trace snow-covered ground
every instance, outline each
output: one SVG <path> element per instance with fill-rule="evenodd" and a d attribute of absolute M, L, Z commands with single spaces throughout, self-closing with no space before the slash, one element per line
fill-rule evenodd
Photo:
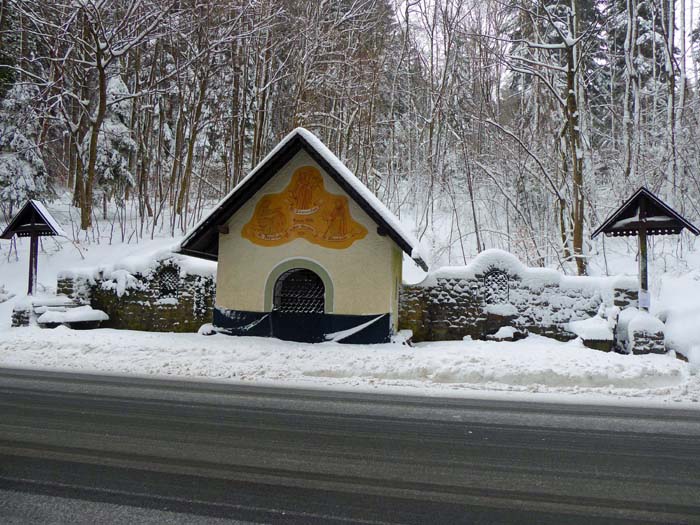
<path fill-rule="evenodd" d="M 101 330 L 84 332 L 65 329 L 10 328 L 12 306 L 26 294 L 28 239 L 17 239 L 17 254 L 7 241 L 0 242 L 0 366 L 60 369 L 282 384 L 296 384 L 316 388 L 377 389 L 416 394 L 480 397 L 511 397 L 578 402 L 626 403 L 700 407 L 700 250 L 687 249 L 679 254 L 670 236 L 651 245 L 652 313 L 666 321 L 667 342 L 690 357 L 688 364 L 669 356 L 625 356 L 586 349 L 579 342 L 562 343 L 535 336 L 519 342 L 460 341 L 422 344 L 412 348 L 398 344 L 351 347 L 334 343 L 308 345 L 266 339 Z M 136 243 L 127 231 L 123 243 L 108 223 L 100 223 L 99 234 L 75 243 L 65 238 L 43 238 L 39 259 L 39 289 L 48 295 L 54 292 L 58 272 L 113 264 L 135 255 L 140 258 L 175 245 L 178 240 L 164 231 Z M 632 243 L 623 239 L 608 239 L 606 256 L 599 253 L 591 261 L 590 269 L 594 275 L 637 273 Z M 71 229 L 71 210 L 64 200 L 47 206 L 67 231 Z M 403 273 L 408 282 L 420 281 L 425 274 L 408 260 Z"/>
<path fill-rule="evenodd" d="M 104 329 L 81 332 L 61 327 L 56 329 L 20 328 L 0 332 L 0 366 L 142 375 L 300 386 L 315 388 L 354 389 L 427 395 L 511 398 L 550 401 L 656 404 L 700 408 L 700 374 L 688 364 L 670 355 L 631 356 L 600 352 L 583 347 L 578 341 L 562 343 L 535 335 L 517 342 L 462 341 L 423 343 L 411 348 L 398 342 L 381 345 L 302 344 L 271 339 L 220 335 L 168 334 Z"/>

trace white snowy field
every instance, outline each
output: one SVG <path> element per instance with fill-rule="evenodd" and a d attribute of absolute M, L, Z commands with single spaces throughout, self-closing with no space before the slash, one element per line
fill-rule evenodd
<path fill-rule="evenodd" d="M 379 345 L 303 344 L 264 338 L 106 330 L 80 331 L 60 327 L 55 329 L 16 328 L 0 331 L 0 366 L 210 380 L 349 390 L 368 390 L 406 394 L 526 399 L 534 400 L 678 406 L 700 409 L 700 373 L 690 365 L 670 355 L 633 356 L 599 352 L 585 348 L 577 341 L 563 343 L 535 335 L 518 342 L 459 341 L 426 343 L 411 347 L 398 343 Z"/>
<path fill-rule="evenodd" d="M 534 336 L 518 343 L 467 341 L 422 344 L 412 348 L 396 344 L 351 347 L 332 343 L 309 345 L 266 339 L 100 330 L 83 332 L 66 329 L 9 328 L 12 308 L 26 294 L 28 247 L 27 239 L 17 239 L 16 246 L 0 241 L 0 366 L 75 370 L 110 373 L 283 384 L 320 388 L 389 390 L 424 395 L 530 398 L 536 400 L 559 400 L 647 404 L 700 407 L 700 249 L 679 253 L 671 238 L 660 238 L 651 244 L 652 313 L 666 321 L 666 335 L 668 346 L 683 353 L 690 359 L 690 365 L 670 356 L 625 356 L 588 350 L 576 342 L 565 344 Z M 122 241 L 107 222 L 101 222 L 97 233 L 90 238 L 43 238 L 39 258 L 39 293 L 55 294 L 56 276 L 60 271 L 100 267 L 122 261 L 127 257 L 146 258 L 177 243 L 167 232 L 156 232 L 154 239 L 140 238 L 137 243 L 128 230 Z M 599 253 L 590 260 L 592 275 L 636 274 L 634 246 L 623 239 L 608 239 L 606 257 Z M 70 230 L 72 212 L 65 199 L 48 206 L 66 230 Z M 420 281 L 425 274 L 407 260 L 404 266 L 404 278 L 410 282 Z M 455 263 L 439 259 L 433 263 Z"/>

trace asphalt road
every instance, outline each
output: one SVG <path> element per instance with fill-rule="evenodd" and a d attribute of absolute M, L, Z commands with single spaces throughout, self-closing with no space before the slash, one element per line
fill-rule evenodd
<path fill-rule="evenodd" d="M 363 394 L 10 370 L 0 370 L 0 523 L 500 523 L 700 523 L 700 411 L 502 402 Z"/>

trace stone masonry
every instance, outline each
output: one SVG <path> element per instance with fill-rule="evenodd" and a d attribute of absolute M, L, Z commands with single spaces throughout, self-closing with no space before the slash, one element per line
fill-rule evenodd
<path fill-rule="evenodd" d="M 551 270 L 525 268 L 513 255 L 496 250 L 489 250 L 476 258 L 472 264 L 464 267 L 441 269 L 428 276 L 424 282 L 410 286 L 404 286 L 400 298 L 400 329 L 412 329 L 414 341 L 455 340 L 465 337 L 482 338 L 494 333 L 502 326 L 512 326 L 519 330 L 563 340 L 569 340 L 577 337 L 566 328 L 569 322 L 593 317 L 599 312 L 601 305 L 622 307 L 637 305 L 637 293 L 633 282 L 627 279 L 574 277 L 567 278 Z"/>
<path fill-rule="evenodd" d="M 126 286 L 120 287 L 118 279 L 113 276 L 100 273 L 96 276 L 75 275 L 69 272 L 58 276 L 57 292 L 103 311 L 109 315 L 109 321 L 103 322 L 102 327 L 163 332 L 196 332 L 203 324 L 212 322 L 215 290 L 215 277 L 208 275 L 184 274 L 175 260 L 160 260 L 154 269 L 147 272 L 129 274 Z"/>

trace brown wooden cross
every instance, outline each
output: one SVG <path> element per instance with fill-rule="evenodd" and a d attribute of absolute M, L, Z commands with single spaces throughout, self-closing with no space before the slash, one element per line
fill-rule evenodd
<path fill-rule="evenodd" d="M 40 236 L 66 236 L 65 232 L 40 201 L 29 200 L 13 218 L 0 236 L 0 239 L 10 240 L 13 236 L 24 237 L 30 237 L 29 277 L 28 282 L 28 295 L 34 295 L 36 288 L 38 265 L 38 242 Z"/>
<path fill-rule="evenodd" d="M 607 236 L 637 236 L 639 247 L 639 269 L 640 291 L 639 302 L 640 308 L 648 310 L 649 304 L 647 257 L 647 237 L 651 235 L 661 235 L 678 234 L 685 228 L 695 235 L 699 235 L 700 231 L 688 221 L 644 187 L 642 187 L 605 220 L 590 237 L 594 238 L 602 232 Z"/>

